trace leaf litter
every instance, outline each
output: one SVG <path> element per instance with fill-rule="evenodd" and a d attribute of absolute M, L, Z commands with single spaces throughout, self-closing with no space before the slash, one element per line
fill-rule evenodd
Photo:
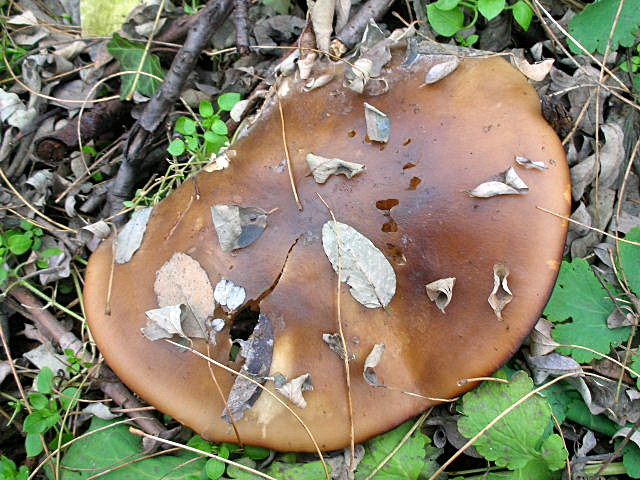
<path fill-rule="evenodd" d="M 450 277 L 437 280 L 428 284 L 425 286 L 429 299 L 434 302 L 439 309 L 445 314 L 445 309 L 451 301 L 453 294 L 453 289 L 456 279 L 455 277 Z"/>
<path fill-rule="evenodd" d="M 391 132 L 391 121 L 387 115 L 375 107 L 364 101 L 365 113 L 365 118 L 367 131 L 367 135 L 370 140 L 384 143 L 388 142 Z"/>
<path fill-rule="evenodd" d="M 385 349 L 385 344 L 375 344 L 366 358 L 364 365 L 363 374 L 365 380 L 370 386 L 377 387 L 383 386 L 374 370 L 378 365 L 382 359 Z"/>
<path fill-rule="evenodd" d="M 510 303 L 513 298 L 513 295 L 509 288 L 508 284 L 509 268 L 502 264 L 495 264 L 493 268 L 493 273 L 494 285 L 488 300 L 491 307 L 494 311 L 498 319 L 502 321 L 502 310 Z"/>
<path fill-rule="evenodd" d="M 143 238 L 146 231 L 147 225 L 154 207 L 146 207 L 135 212 L 129 221 L 118 234 L 116 241 L 116 248 L 115 259 L 118 264 L 129 262 L 142 243 Z"/>
<path fill-rule="evenodd" d="M 236 205 L 231 205 L 219 204 L 212 207 L 212 215 L 214 224 L 220 245 L 223 251 L 228 252 L 249 246 L 257 240 L 262 234 L 267 225 L 267 214 L 264 210 L 253 207 L 244 207 Z"/>
<path fill-rule="evenodd" d="M 512 166 L 503 172 L 480 184 L 472 190 L 467 193 L 471 196 L 478 198 L 488 198 L 500 195 L 518 195 L 528 193 L 528 187 L 515 171 Z"/>
<path fill-rule="evenodd" d="M 313 390 L 313 385 L 310 373 L 305 373 L 289 381 L 284 375 L 280 374 L 274 375 L 273 380 L 277 391 L 282 395 L 289 400 L 296 406 L 302 409 L 306 408 L 307 403 L 303 396 L 303 392 Z"/>
<path fill-rule="evenodd" d="M 350 179 L 354 176 L 365 170 L 365 166 L 361 164 L 350 162 L 337 158 L 327 158 L 310 153 L 305 157 L 315 181 L 320 184 L 324 184 L 331 175 L 343 175 Z"/>

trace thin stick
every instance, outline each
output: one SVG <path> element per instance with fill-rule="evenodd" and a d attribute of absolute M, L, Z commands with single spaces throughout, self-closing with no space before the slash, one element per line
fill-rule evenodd
<path fill-rule="evenodd" d="M 510 383 L 508 380 L 494 377 L 474 377 L 472 378 L 462 379 L 457 382 L 458 386 L 462 386 L 466 384 L 471 382 L 490 381 L 494 381 L 502 383 Z"/>
<path fill-rule="evenodd" d="M 556 416 L 552 411 L 551 415 L 562 441 L 564 447 L 567 452 L 569 451 L 567 445 L 565 437 L 563 432 L 561 428 L 561 425 Z M 565 460 L 567 467 L 567 478 L 573 478 L 571 472 L 571 462 L 568 456 Z"/>
<path fill-rule="evenodd" d="M 609 237 L 617 241 L 634 245 L 640 246 L 640 242 L 637 242 L 621 238 L 615 235 L 609 233 L 597 228 L 590 226 L 578 221 L 557 213 L 539 206 L 536 206 L 536 208 L 550 214 L 562 219 L 581 226 L 590 230 L 592 230 Z"/>
<path fill-rule="evenodd" d="M 279 94 L 278 95 L 277 86 L 276 85 L 275 91 L 278 102 L 278 106 L 280 114 L 281 124 L 281 132 L 286 159 L 288 171 L 291 187 L 298 210 L 302 211 L 303 209 L 302 205 L 299 199 L 293 175 L 291 162 L 286 136 L 284 115 Z"/>
<path fill-rule="evenodd" d="M 346 379 L 348 407 L 349 411 L 350 431 L 350 441 L 351 457 L 349 467 L 349 472 L 353 473 L 355 470 L 355 432 L 352 395 L 351 390 L 351 383 L 348 351 L 343 329 L 341 313 L 342 268 L 341 244 L 335 215 L 327 203 L 320 194 L 316 192 L 318 196 L 329 212 L 334 223 L 336 235 L 336 241 L 338 248 L 338 264 L 337 301 L 337 320 L 340 338 L 344 352 L 343 360 L 344 364 Z"/>

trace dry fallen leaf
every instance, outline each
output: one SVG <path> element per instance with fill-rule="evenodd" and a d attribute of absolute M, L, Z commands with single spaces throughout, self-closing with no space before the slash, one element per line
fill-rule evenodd
<path fill-rule="evenodd" d="M 540 318 L 534 329 L 531 333 L 529 337 L 530 350 L 532 355 L 537 356 L 545 355 L 554 351 L 559 345 L 552 337 L 553 323 L 543 318 Z"/>
<path fill-rule="evenodd" d="M 554 59 L 548 59 L 532 64 L 528 63 L 526 59 L 512 55 L 511 60 L 513 65 L 529 79 L 535 82 L 539 82 L 545 79 L 552 67 L 554 62 Z"/>
<path fill-rule="evenodd" d="M 507 304 L 511 302 L 513 295 L 509 289 L 507 281 L 509 274 L 509 270 L 505 265 L 499 264 L 495 264 L 493 268 L 494 286 L 488 300 L 498 319 L 502 320 L 502 311 Z"/>
<path fill-rule="evenodd" d="M 222 278 L 217 284 L 214 291 L 214 298 L 216 302 L 227 309 L 232 312 L 242 305 L 246 298 L 246 293 L 244 288 L 235 284 L 231 281 Z"/>
<path fill-rule="evenodd" d="M 486 182 L 479 185 L 469 192 L 468 192 L 470 196 L 478 198 L 488 198 L 499 195 L 514 195 L 527 193 L 529 189 L 522 179 L 518 176 L 513 167 L 509 167 L 506 171 L 502 172 Z"/>
<path fill-rule="evenodd" d="M 300 408 L 306 408 L 307 403 L 303 396 L 303 392 L 313 390 L 312 378 L 308 372 L 289 381 L 288 382 L 286 377 L 280 374 L 274 375 L 274 381 L 276 385 L 276 390 L 282 395 L 289 400 L 296 406 Z"/>
<path fill-rule="evenodd" d="M 363 373 L 366 382 L 371 386 L 378 387 L 383 386 L 380 382 L 378 377 L 374 370 L 381 360 L 385 349 L 385 344 L 375 344 L 371 351 L 368 355 L 365 361 Z"/>
<path fill-rule="evenodd" d="M 345 354 L 342 342 L 339 333 L 330 334 L 326 333 L 323 336 L 323 341 L 328 344 L 329 348 L 340 357 L 340 359 L 344 360 Z M 353 353 L 349 352 L 349 361 L 353 361 L 356 357 Z"/>
<path fill-rule="evenodd" d="M 361 164 L 345 161 L 338 158 L 334 158 L 330 159 L 309 153 L 306 158 L 308 164 L 315 181 L 320 184 L 325 183 L 329 176 L 342 174 L 350 179 L 355 175 L 365 170 L 365 166 Z"/>
<path fill-rule="evenodd" d="M 171 338 L 174 334 L 187 339 L 190 337 L 183 329 L 183 322 L 185 318 L 186 306 L 183 304 L 166 306 L 161 308 L 148 310 L 145 313 L 148 319 L 147 326 L 140 329 L 142 333 L 147 339 L 153 341 L 165 338 Z M 196 330 L 190 333 L 192 338 L 205 338 L 205 332 L 204 328 L 200 331 Z"/>
<path fill-rule="evenodd" d="M 528 158 L 520 156 L 515 156 L 515 160 L 517 164 L 527 169 L 544 170 L 548 168 L 544 162 L 540 161 L 533 161 Z"/>
<path fill-rule="evenodd" d="M 431 301 L 435 302 L 437 307 L 445 314 L 445 309 L 452 299 L 452 291 L 456 280 L 455 276 L 434 281 L 425 286 L 428 296 Z"/>
<path fill-rule="evenodd" d="M 222 250 L 226 252 L 245 247 L 253 243 L 259 238 L 266 227 L 267 223 L 267 215 L 262 209 L 251 207 L 243 207 L 236 205 L 229 205 L 219 204 L 212 207 L 212 214 L 214 224 Z"/>
<path fill-rule="evenodd" d="M 370 140 L 385 143 L 388 141 L 391 133 L 391 121 L 387 115 L 366 102 L 364 102 L 365 110 L 365 118 L 367 130 L 367 134 Z"/>
<path fill-rule="evenodd" d="M 133 213 L 132 217 L 117 235 L 115 260 L 118 264 L 122 264 L 128 262 L 141 245 L 149 219 L 154 207 L 146 207 Z"/>
<path fill-rule="evenodd" d="M 433 84 L 444 78 L 452 73 L 458 68 L 460 61 L 458 57 L 454 55 L 428 55 L 430 65 L 432 65 L 429 69 L 425 77 L 425 84 Z"/>

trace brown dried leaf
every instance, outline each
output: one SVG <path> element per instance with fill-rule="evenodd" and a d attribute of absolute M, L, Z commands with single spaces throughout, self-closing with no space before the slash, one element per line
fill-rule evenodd
<path fill-rule="evenodd" d="M 552 337 L 551 332 L 553 328 L 553 323 L 543 318 L 540 318 L 529 337 L 531 355 L 538 356 L 545 355 L 554 351 L 559 345 Z"/>
<path fill-rule="evenodd" d="M 370 140 L 385 143 L 388 141 L 391 133 L 391 122 L 388 116 L 384 113 L 366 102 L 364 102 L 365 110 L 365 118 L 367 129 L 367 134 Z"/>
<path fill-rule="evenodd" d="M 511 302 L 513 295 L 509 289 L 507 281 L 509 274 L 509 270 L 504 264 L 495 264 L 493 268 L 494 286 L 488 300 L 498 319 L 502 321 L 502 311 L 506 306 L 507 304 Z"/>
<path fill-rule="evenodd" d="M 267 223 L 267 214 L 261 209 L 253 207 L 244 207 L 236 205 L 232 205 L 218 204 L 211 207 L 213 220 L 222 250 L 226 252 L 245 247 L 253 243 L 259 238 L 266 227 Z"/>
<path fill-rule="evenodd" d="M 554 59 L 548 59 L 532 64 L 528 63 L 526 59 L 512 55 L 511 60 L 513 65 L 529 79 L 535 82 L 539 82 L 545 79 L 552 67 L 554 62 Z"/>
<path fill-rule="evenodd" d="M 617 308 L 611 313 L 607 319 L 607 324 L 608 328 L 618 328 L 632 325 L 637 324 L 637 315 L 633 313 L 630 309 L 627 311 L 622 311 L 628 309 L 624 308 Z"/>
<path fill-rule="evenodd" d="M 342 342 L 339 333 L 330 334 L 326 332 L 323 336 L 323 341 L 328 345 L 330 349 L 340 357 L 340 359 L 344 360 L 345 354 Z M 349 356 L 348 360 L 351 361 L 356 358 L 353 353 L 349 352 Z"/>
<path fill-rule="evenodd" d="M 431 301 L 435 302 L 437 307 L 445 314 L 445 309 L 452 299 L 452 292 L 456 279 L 455 277 L 450 277 L 448 278 L 440 279 L 430 283 L 425 286 L 428 296 Z"/>
<path fill-rule="evenodd" d="M 520 156 L 515 156 L 515 160 L 517 164 L 527 169 L 544 170 L 548 168 L 544 162 L 540 161 L 533 161 L 528 158 Z"/>
<path fill-rule="evenodd" d="M 276 390 L 282 395 L 289 400 L 296 406 L 300 408 L 306 408 L 307 403 L 303 396 L 303 392 L 313 390 L 313 386 L 311 377 L 309 373 L 306 373 L 287 382 L 287 378 L 280 374 L 279 374 L 274 377 L 274 381 L 276 385 Z"/>
<path fill-rule="evenodd" d="M 357 163 L 345 161 L 338 158 L 333 158 L 331 159 L 309 153 L 306 158 L 308 164 L 315 181 L 320 184 L 325 183 L 329 176 L 342 174 L 343 175 L 350 179 L 355 175 L 365 170 L 365 166 Z"/>
<path fill-rule="evenodd" d="M 529 189 L 522 179 L 518 176 L 513 167 L 509 167 L 506 171 L 502 172 L 486 182 L 479 185 L 469 192 L 468 192 L 470 196 L 478 198 L 488 198 L 499 195 L 503 195 L 526 194 Z"/>
<path fill-rule="evenodd" d="M 316 38 L 318 49 L 324 52 L 329 50 L 331 37 L 333 30 L 333 20 L 335 9 L 336 0 L 316 0 L 310 9 L 310 13 Z"/>
<path fill-rule="evenodd" d="M 371 351 L 368 355 L 365 361 L 363 375 L 366 382 L 371 386 L 378 387 L 383 386 L 380 382 L 378 377 L 374 370 L 377 366 L 381 360 L 385 349 L 385 344 L 375 344 Z"/>
<path fill-rule="evenodd" d="M 460 59 L 455 55 L 428 55 L 428 63 L 431 65 L 425 77 L 425 84 L 432 84 L 437 82 L 454 72 L 458 67 L 460 63 Z"/>

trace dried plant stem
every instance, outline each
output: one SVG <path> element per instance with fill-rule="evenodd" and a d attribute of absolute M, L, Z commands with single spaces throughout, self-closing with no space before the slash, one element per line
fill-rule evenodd
<path fill-rule="evenodd" d="M 281 102 L 280 97 L 277 91 L 277 85 L 275 91 L 277 99 L 281 122 L 281 132 L 283 144 L 287 165 L 288 173 L 291 187 L 298 210 L 302 211 L 303 209 L 297 191 L 294 178 L 292 169 L 292 165 L 287 142 L 284 115 Z"/>
<path fill-rule="evenodd" d="M 564 447 L 567 452 L 569 451 L 564 434 L 561 427 L 561 423 L 558 420 L 555 414 L 552 412 L 551 416 L 556 426 L 558 433 L 560 436 Z M 567 467 L 567 478 L 571 479 L 573 477 L 571 473 L 571 462 L 568 456 L 565 460 Z"/>
<path fill-rule="evenodd" d="M 503 383 L 510 383 L 508 380 L 494 377 L 474 377 L 472 378 L 462 379 L 457 382 L 458 386 L 462 386 L 468 383 L 472 382 L 489 381 L 493 381 Z"/>

